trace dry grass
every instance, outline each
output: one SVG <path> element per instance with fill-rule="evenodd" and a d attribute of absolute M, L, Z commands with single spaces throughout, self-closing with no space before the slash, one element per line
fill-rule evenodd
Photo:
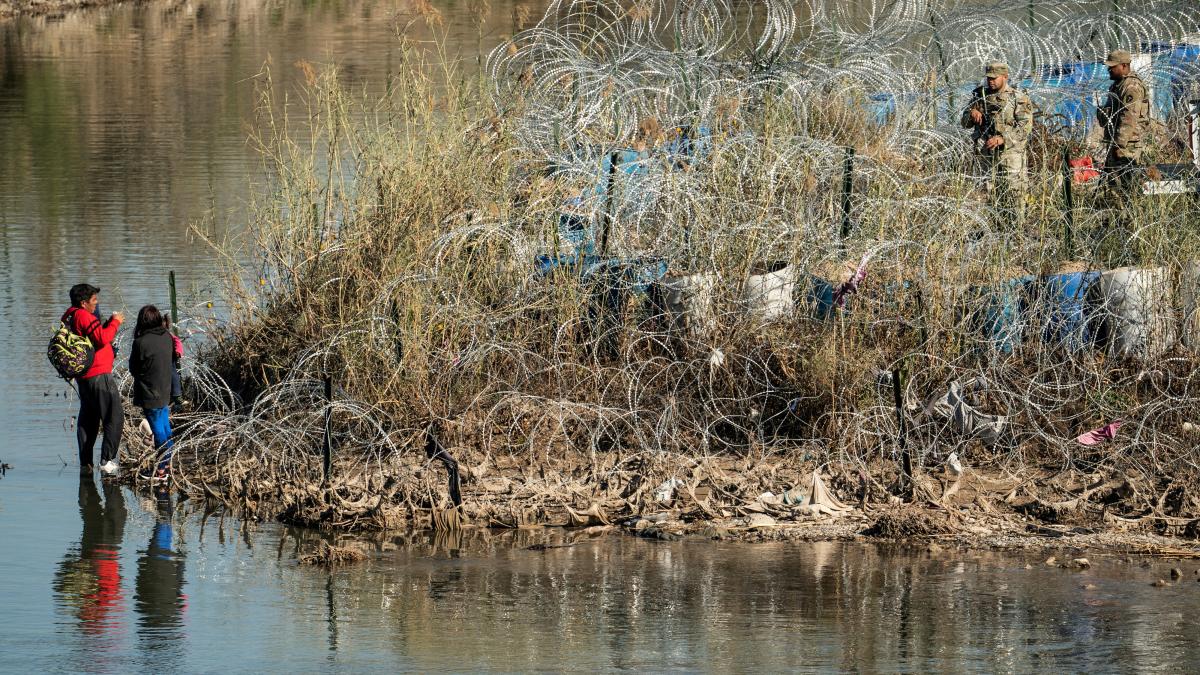
<path fill-rule="evenodd" d="M 879 375 L 903 368 L 906 427 L 919 464 L 938 465 L 949 452 L 1012 471 L 1077 463 L 1169 475 L 1196 458 L 1180 422 L 1200 419 L 1195 354 L 1179 345 L 1152 360 L 1106 357 L 1101 348 L 1073 352 L 1041 339 L 1040 325 L 1025 331 L 1011 354 L 997 353 L 971 312 L 997 292 L 985 290 L 1023 275 L 1073 266 L 1104 270 L 1120 264 L 1165 265 L 1174 280 L 1200 253 L 1200 232 L 1176 224 L 1195 220 L 1194 202 L 1146 199 L 1119 220 L 1084 192 L 1077 196 L 1075 250 L 1065 247 L 1063 202 L 1048 159 L 1036 175 L 1027 222 L 1019 226 L 986 205 L 968 168 L 962 138 L 942 129 L 916 130 L 870 125 L 865 110 L 835 91 L 802 104 L 790 93 L 743 97 L 713 129 L 711 153 L 687 166 L 657 172 L 647 198 L 616 204 L 609 251 L 616 258 L 663 257 L 671 275 L 707 274 L 716 277 L 710 313 L 687 322 L 664 321 L 651 297 L 566 264 L 546 275 L 535 274 L 534 256 L 570 253 L 558 223 L 564 202 L 597 180 L 600 154 L 575 162 L 571 153 L 670 136 L 675 126 L 641 109 L 626 115 L 611 84 L 564 77 L 545 82 L 510 50 L 512 82 L 465 78 L 443 59 L 432 66 L 409 44 L 385 98 L 360 101 L 339 88 L 335 72 L 315 70 L 300 110 L 281 106 L 269 84 L 263 90 L 263 135 L 257 139 L 275 179 L 249 230 L 256 275 L 231 267 L 228 286 L 234 314 L 202 359 L 248 408 L 229 405 L 213 412 L 177 453 L 201 490 L 234 499 L 278 500 L 298 522 L 383 523 L 431 518 L 446 478 L 421 457 L 422 429 L 436 423 L 450 452 L 478 467 L 505 465 L 531 489 L 509 493 L 505 512 L 473 515 L 516 526 L 537 518 L 512 504 L 589 506 L 588 495 L 630 497 L 657 460 L 704 462 L 720 456 L 804 456 L 822 465 L 856 469 L 879 457 L 896 458 L 899 432 L 891 392 Z M 953 382 L 981 376 L 989 383 L 974 405 L 1007 418 L 1011 433 L 1002 444 L 987 446 L 923 411 L 923 403 Z M 743 279 L 772 261 L 786 261 L 803 274 L 794 311 L 774 322 L 761 322 L 745 311 Z M 575 91 L 587 85 L 599 111 L 553 143 L 536 105 L 546 87 Z M 836 286 L 865 258 L 868 276 L 843 310 L 826 317 L 809 303 L 810 273 Z M 852 234 L 843 242 L 839 235 L 843 145 L 856 146 Z M 1117 417 L 1126 421 L 1121 441 L 1086 450 L 1069 439 Z M 339 455 L 326 490 L 319 452 L 327 409 Z M 322 401 L 318 382 L 328 373 L 336 380 L 334 404 Z M 583 491 L 576 494 L 546 478 L 560 470 Z"/>

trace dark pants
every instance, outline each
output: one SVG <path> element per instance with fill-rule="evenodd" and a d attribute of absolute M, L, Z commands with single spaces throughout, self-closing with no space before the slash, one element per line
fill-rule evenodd
<path fill-rule="evenodd" d="M 93 464 L 93 453 L 97 435 L 103 421 L 103 439 L 101 451 L 101 464 L 110 460 L 116 460 L 123 430 L 123 412 L 121 396 L 115 380 L 111 374 L 103 374 L 89 378 L 77 380 L 81 404 L 77 422 L 77 435 L 80 465 L 84 466 Z"/>

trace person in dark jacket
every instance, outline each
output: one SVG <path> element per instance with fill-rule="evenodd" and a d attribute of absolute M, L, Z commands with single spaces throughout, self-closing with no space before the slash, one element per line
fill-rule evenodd
<path fill-rule="evenodd" d="M 158 457 L 157 468 L 154 477 L 160 480 L 168 478 L 172 444 L 169 410 L 173 370 L 174 346 L 163 316 L 154 305 L 146 305 L 139 310 L 129 364 L 129 370 L 134 380 L 133 403 L 142 408 L 153 435 Z"/>

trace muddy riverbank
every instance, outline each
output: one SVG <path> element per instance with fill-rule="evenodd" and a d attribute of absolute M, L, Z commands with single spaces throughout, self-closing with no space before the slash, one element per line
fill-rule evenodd
<path fill-rule="evenodd" d="M 410 531 L 517 530 L 560 530 L 571 540 L 618 533 L 655 540 L 772 541 L 907 541 L 931 548 L 1046 550 L 1063 565 L 1092 553 L 1200 558 L 1200 522 L 1193 480 L 1152 478 L 1132 467 L 1059 468 L 1027 466 L 1017 471 L 961 460 L 954 466 L 921 468 L 910 482 L 895 461 L 879 460 L 865 465 L 815 464 L 804 450 L 775 451 L 751 457 L 735 455 L 696 456 L 640 452 L 578 453 L 567 449 L 535 460 L 452 443 L 441 449 L 457 468 L 457 483 L 438 456 L 403 454 L 369 460 L 347 457 L 343 449 L 331 464 L 329 478 L 321 480 L 321 457 L 316 451 L 285 477 L 248 452 L 176 456 L 174 489 L 251 521 L 274 521 L 363 537 Z M 148 469 L 153 452 L 131 409 L 127 429 L 130 451 L 124 480 L 142 488 L 133 468 Z"/>

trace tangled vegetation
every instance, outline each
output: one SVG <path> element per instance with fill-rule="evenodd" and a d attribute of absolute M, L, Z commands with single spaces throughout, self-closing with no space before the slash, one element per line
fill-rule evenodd
<path fill-rule="evenodd" d="M 345 527 L 446 526 L 450 510 L 479 525 L 598 524 L 684 502 L 702 517 L 731 516 L 768 489 L 804 486 L 816 467 L 842 499 L 857 504 L 949 496 L 919 479 L 953 461 L 1001 475 L 1054 477 L 1044 497 L 1018 479 L 993 500 L 1017 505 L 1080 495 L 1092 482 L 1065 488 L 1062 474 L 1130 478 L 1116 514 L 1178 531 L 1200 514 L 1194 489 L 1199 403 L 1194 309 L 1200 290 L 1200 232 L 1195 195 L 1148 196 L 1125 208 L 1091 184 L 1073 184 L 1074 210 L 1067 210 L 1061 158 L 1093 152 L 1087 124 L 1062 113 L 1064 103 L 1087 101 L 1108 82 L 1062 86 L 1043 65 L 1096 59 L 1113 47 L 1181 37 L 1200 23 L 1194 4 L 1153 1 L 1115 15 L 1105 2 L 1001 3 L 986 12 L 948 0 L 895 2 L 851 15 L 837 2 L 674 2 L 553 2 L 544 19 L 491 54 L 485 72 L 471 75 L 410 43 L 382 98 L 363 102 L 339 87 L 336 70 L 309 69 L 303 109 L 281 102 L 268 82 L 263 86 L 261 150 L 274 181 L 247 230 L 257 270 L 229 268 L 230 318 L 189 376 L 197 408 L 184 422 L 173 464 L 182 485 L 260 514 Z M 990 205 L 957 115 L 985 60 L 1006 58 L 1038 102 L 1026 219 Z M 1186 160 L 1181 106 L 1156 122 L 1155 160 Z M 456 510 L 448 499 L 444 468 L 423 451 L 434 436 L 458 462 L 467 500 Z M 1150 289 L 1117 303 L 1099 273 L 1125 265 L 1144 272 Z M 1053 292 L 1055 274 L 1082 274 L 1092 289 L 1073 296 Z M 1121 420 L 1116 439 L 1083 446 L 1075 437 Z M 326 479 L 321 449 L 328 429 L 333 461 Z M 1193 87 L 1199 79 L 1186 68 L 1168 75 Z"/>

